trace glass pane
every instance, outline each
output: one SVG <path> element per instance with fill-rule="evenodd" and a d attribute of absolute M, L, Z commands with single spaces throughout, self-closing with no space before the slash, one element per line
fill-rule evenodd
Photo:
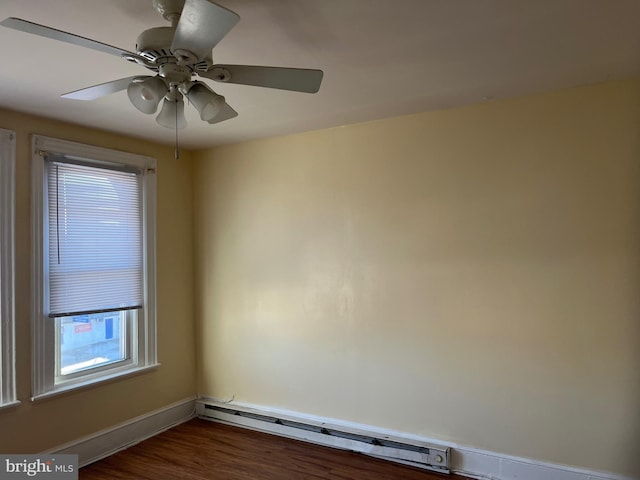
<path fill-rule="evenodd" d="M 98 367 L 127 359 L 126 324 L 127 312 L 110 312 L 104 313 L 70 316 L 56 318 L 57 338 L 57 355 L 58 375 L 68 375 L 80 371 Z"/>

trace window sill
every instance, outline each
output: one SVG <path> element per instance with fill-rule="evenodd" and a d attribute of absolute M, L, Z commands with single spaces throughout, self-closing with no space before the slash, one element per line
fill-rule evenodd
<path fill-rule="evenodd" d="M 32 403 L 69 393 L 102 385 L 106 383 L 117 381 L 126 378 L 146 373 L 157 369 L 162 364 L 156 363 L 132 369 L 122 372 L 113 373 L 109 375 L 105 375 L 98 378 L 87 380 L 83 382 L 79 382 L 68 385 L 62 385 L 54 388 L 53 390 L 32 396 L 31 401 Z"/>
<path fill-rule="evenodd" d="M 0 410 L 12 408 L 19 406 L 22 403 L 19 401 L 10 401 L 12 402 L 4 403 L 5 404 L 0 403 Z"/>

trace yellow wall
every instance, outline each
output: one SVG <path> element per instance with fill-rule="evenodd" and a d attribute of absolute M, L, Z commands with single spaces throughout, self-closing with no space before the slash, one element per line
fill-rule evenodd
<path fill-rule="evenodd" d="M 196 305 L 200 394 L 347 420 L 452 441 L 494 451 L 589 468 L 637 474 L 636 448 L 640 437 L 640 82 L 634 79 L 528 97 L 216 148 L 195 153 Z"/>
<path fill-rule="evenodd" d="M 173 159 L 173 148 L 0 109 L 0 127 L 17 131 L 16 286 L 18 393 L 23 405 L 0 412 L 0 452 L 40 452 L 190 396 L 196 391 L 195 368 L 201 394 L 379 426 L 506 453 L 577 466 L 636 474 L 635 446 L 640 439 L 640 249 L 640 79 L 635 79 L 529 97 L 217 148 Z M 158 333 L 160 368 L 154 372 L 30 404 L 30 133 L 40 134 L 152 156 L 158 159 Z M 194 335 L 194 285 L 198 323 Z"/>
<path fill-rule="evenodd" d="M 179 161 L 174 160 L 172 147 L 158 145 L 121 136 L 8 111 L 0 109 L 0 128 L 13 129 L 17 134 L 16 199 L 16 334 L 18 396 L 22 403 L 19 407 L 0 411 L 0 452 L 7 454 L 37 452 L 68 442 L 193 395 L 195 390 L 193 303 L 192 165 L 190 152 L 185 152 Z M 30 298 L 30 137 L 33 133 L 150 156 L 158 159 L 157 178 L 157 288 L 158 355 L 161 366 L 153 372 L 30 404 Z"/>

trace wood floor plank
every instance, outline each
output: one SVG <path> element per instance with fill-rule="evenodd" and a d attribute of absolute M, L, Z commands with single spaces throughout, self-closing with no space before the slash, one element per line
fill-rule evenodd
<path fill-rule="evenodd" d="M 326 447 L 199 419 L 194 419 L 100 461 L 80 469 L 79 476 L 80 480 L 111 480 L 115 479 L 164 480 L 404 480 L 464 480 L 460 476 L 439 474 L 366 456 L 361 454 Z"/>

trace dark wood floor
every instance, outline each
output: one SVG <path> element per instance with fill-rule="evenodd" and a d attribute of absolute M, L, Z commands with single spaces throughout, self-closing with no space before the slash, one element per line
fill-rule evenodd
<path fill-rule="evenodd" d="M 350 480 L 463 480 L 460 476 L 439 474 L 373 458 L 353 452 L 348 452 L 198 419 L 194 419 L 103 460 L 80 469 L 80 480 L 142 479 L 159 480 L 309 480 L 313 479 Z"/>

